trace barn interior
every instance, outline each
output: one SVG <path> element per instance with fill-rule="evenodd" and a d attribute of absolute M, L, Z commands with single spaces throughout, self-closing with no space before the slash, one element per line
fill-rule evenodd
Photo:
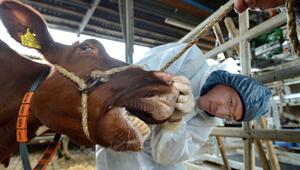
<path fill-rule="evenodd" d="M 215 63 L 221 63 L 231 57 L 239 67 L 239 72 L 252 77 L 260 81 L 272 90 L 270 112 L 261 119 L 249 123 L 245 123 L 224 121 L 222 127 L 217 127 L 213 130 L 207 143 L 201 160 L 184 162 L 188 170 L 215 169 L 280 169 L 285 170 L 300 169 L 300 73 L 300 59 L 293 50 L 288 37 L 288 31 L 286 23 L 286 11 L 280 8 L 261 11 L 250 10 L 239 15 L 233 10 L 224 18 L 205 33 L 195 43 L 203 52 L 205 57 Z M 75 33 L 78 37 L 85 35 L 125 43 L 125 48 L 119 50 L 124 51 L 125 61 L 131 64 L 135 61 L 133 57 L 134 51 L 133 45 L 137 45 L 151 48 L 173 42 L 187 43 L 197 36 L 196 34 L 224 11 L 222 7 L 226 7 L 233 1 L 220 0 L 79 0 L 19 0 L 38 10 L 46 20 L 50 28 Z M 73 143 L 65 136 L 63 138 L 64 148 L 49 166 L 49 169 L 96 169 L 95 160 L 95 148 L 84 148 Z M 53 134 L 47 134 L 36 138 L 29 144 L 30 152 L 35 153 L 42 152 L 46 142 L 52 139 Z M 20 169 L 22 164 L 17 154 L 8 169 Z M 26 56 L 34 60 L 41 60 L 41 58 L 31 55 Z M 31 157 L 34 163 L 38 156 Z M 64 162 L 69 162 L 67 167 Z"/>

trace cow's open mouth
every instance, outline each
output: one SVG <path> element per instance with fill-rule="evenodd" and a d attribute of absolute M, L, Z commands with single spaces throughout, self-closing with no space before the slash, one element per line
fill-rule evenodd
<path fill-rule="evenodd" d="M 161 123 L 165 121 L 170 117 L 174 110 L 175 106 L 175 101 L 177 100 L 171 99 L 171 100 L 166 97 L 151 97 L 149 98 L 141 98 L 127 101 L 126 103 L 122 104 L 122 107 L 126 108 L 127 111 L 133 115 L 141 119 L 147 123 L 152 124 L 157 124 Z"/>
<path fill-rule="evenodd" d="M 122 111 L 123 116 L 134 126 L 135 130 L 139 130 L 137 131 L 141 134 L 142 140 L 143 141 L 147 140 L 146 139 L 150 134 L 150 129 L 149 127 L 145 122 L 134 115 L 131 114 L 127 109 L 123 107 L 121 113 Z M 132 143 L 136 143 L 134 142 L 132 141 Z M 127 142 L 130 143 L 130 142 L 131 141 Z"/>
<path fill-rule="evenodd" d="M 146 98 L 142 98 L 134 99 L 127 101 L 120 106 L 118 106 L 122 115 L 138 134 L 141 135 L 139 140 L 143 140 L 140 142 L 142 142 L 148 137 L 150 133 L 150 129 L 148 125 L 145 123 L 153 124 L 157 124 L 161 123 L 165 121 L 171 116 L 173 112 L 175 107 L 175 101 L 177 100 L 172 97 L 168 96 L 160 97 L 162 96 L 153 96 L 155 97 Z M 132 143 L 133 144 L 137 142 L 132 141 L 130 142 L 126 144 Z"/>
<path fill-rule="evenodd" d="M 125 107 L 128 112 L 142 120 L 148 124 L 160 124 L 168 120 L 169 117 L 173 114 L 178 96 L 179 95 L 179 91 L 175 88 L 171 88 L 168 93 L 160 94 L 162 95 L 156 95 L 160 93 L 156 91 L 151 92 L 152 96 L 141 96 L 144 94 L 149 94 L 151 93 L 146 91 L 148 90 L 139 89 L 129 95 L 120 96 L 119 100 L 116 102 L 115 106 L 120 107 Z"/>
<path fill-rule="evenodd" d="M 127 141 L 117 142 L 112 149 L 121 151 L 124 150 L 141 150 L 143 146 L 143 143 L 150 134 L 150 129 L 148 124 L 159 124 L 164 122 L 168 120 L 174 112 L 175 106 L 179 92 L 173 88 L 170 93 L 163 95 L 159 96 L 145 97 L 138 97 L 134 98 L 133 96 L 129 97 L 120 98 L 120 99 L 115 106 L 122 113 L 124 120 L 126 120 L 127 127 L 135 131 L 136 137 L 125 140 Z"/>

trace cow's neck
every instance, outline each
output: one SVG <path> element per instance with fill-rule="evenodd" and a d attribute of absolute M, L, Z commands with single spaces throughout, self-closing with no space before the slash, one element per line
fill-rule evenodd
<path fill-rule="evenodd" d="M 0 59 L 0 122 L 0 134 L 2 134 L 0 142 L 0 162 L 4 155 L 16 146 L 15 131 L 16 122 L 18 110 L 22 99 L 24 94 L 30 89 L 30 87 L 41 73 L 49 69 L 49 66 L 36 63 L 22 57 L 10 49 L 5 45 L 0 42 L 0 52 L 1 50 Z M 36 127 L 32 125 L 28 125 L 30 129 L 34 130 Z M 29 118 L 35 122 L 36 122 L 35 118 Z"/>
<path fill-rule="evenodd" d="M 1 94 L 0 103 L 0 126 L 3 121 L 4 113 L 9 114 L 18 114 L 14 112 L 11 112 L 11 108 L 18 108 L 18 107 L 23 96 L 30 88 L 30 87 L 34 82 L 40 74 L 49 69 L 49 66 L 37 63 L 23 57 L 18 54 L 10 49 L 6 46 L 0 46 L 1 50 L 0 59 L 0 96 Z"/>

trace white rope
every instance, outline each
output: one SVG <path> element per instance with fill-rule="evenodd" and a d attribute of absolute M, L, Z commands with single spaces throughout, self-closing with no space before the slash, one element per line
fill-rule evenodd
<path fill-rule="evenodd" d="M 70 72 L 64 68 L 56 64 L 54 64 L 54 66 L 58 72 L 62 74 L 64 76 L 68 78 L 72 81 L 76 83 L 79 87 L 80 89 L 84 89 L 87 85 L 86 86 L 85 81 L 78 76 L 71 72 Z"/>
<path fill-rule="evenodd" d="M 82 107 L 82 124 L 83 130 L 85 134 L 88 138 L 89 139 L 91 140 L 88 128 L 88 102 L 87 103 L 88 96 L 86 92 L 83 92 L 82 95 L 82 101 L 81 99 L 82 103 L 81 101 Z"/>
<path fill-rule="evenodd" d="M 125 66 L 120 67 L 116 68 L 113 68 L 109 70 L 105 71 L 98 70 L 92 71 L 91 76 L 91 78 L 95 80 L 95 79 L 100 78 L 101 83 L 102 82 L 104 82 L 108 81 L 108 76 L 113 74 L 116 73 L 121 72 L 130 68 L 142 68 L 142 66 L 136 65 L 127 65 Z"/>
<path fill-rule="evenodd" d="M 82 94 L 81 92 L 81 103 L 82 121 L 82 125 L 83 131 L 87 138 L 91 141 L 92 141 L 90 137 L 89 131 L 88 128 L 88 112 L 87 105 L 88 107 L 87 98 L 88 98 L 87 93 L 83 92 Z M 54 66 L 58 72 L 69 79 L 74 82 L 78 85 L 80 89 L 83 89 L 87 87 L 85 81 L 78 76 L 71 72 L 70 72 L 64 68 L 56 64 L 54 64 Z"/>
<path fill-rule="evenodd" d="M 141 66 L 135 65 L 128 65 L 120 67 L 116 68 L 113 68 L 109 70 L 105 71 L 98 70 L 92 71 L 91 75 L 92 79 L 100 79 L 101 82 L 107 82 L 108 80 L 108 76 L 113 74 L 116 73 L 121 72 L 130 68 L 142 68 Z M 91 140 L 88 128 L 88 97 L 87 92 L 82 92 L 81 95 L 81 103 L 82 121 L 82 125 L 83 131 L 87 138 L 91 141 L 93 140 Z M 62 74 L 65 78 L 66 77 L 78 85 L 80 90 L 86 89 L 87 85 L 85 82 L 85 81 L 75 74 L 56 64 L 54 64 L 54 66 L 58 72 Z"/>

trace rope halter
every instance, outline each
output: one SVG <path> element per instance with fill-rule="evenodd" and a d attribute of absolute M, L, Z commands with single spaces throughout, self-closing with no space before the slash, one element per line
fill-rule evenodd
<path fill-rule="evenodd" d="M 99 70 L 95 70 L 91 72 L 91 78 L 93 81 L 89 86 L 86 82 L 86 81 L 81 78 L 74 73 L 69 71 L 66 69 L 56 64 L 54 64 L 55 69 L 61 74 L 75 83 L 79 86 L 79 90 L 81 93 L 81 101 L 82 125 L 83 131 L 87 138 L 91 141 L 93 141 L 90 137 L 90 135 L 88 127 L 88 107 L 87 109 L 88 104 L 87 100 L 88 98 L 88 94 L 87 94 L 89 89 L 95 86 L 100 82 L 104 83 L 108 81 L 109 76 L 116 73 L 124 71 L 130 68 L 141 68 L 141 66 L 133 65 L 128 65 L 110 69 L 111 70 L 103 71 Z"/>

